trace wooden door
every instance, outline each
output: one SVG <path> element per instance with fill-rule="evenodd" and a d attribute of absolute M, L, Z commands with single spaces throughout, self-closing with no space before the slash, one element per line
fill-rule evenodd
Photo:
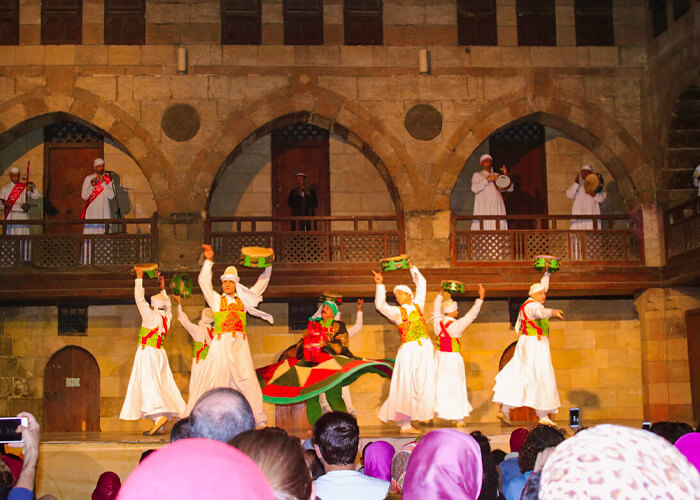
<path fill-rule="evenodd" d="M 697 423 L 700 419 L 700 309 L 695 309 L 686 312 L 686 327 L 688 342 L 688 360 L 690 372 L 690 378 L 694 420 Z"/>
<path fill-rule="evenodd" d="M 272 169 L 271 179 L 272 183 L 272 203 L 273 217 L 287 217 L 292 215 L 291 210 L 287 202 L 289 194 L 296 186 L 296 173 L 301 172 L 306 173 L 308 186 L 315 191 L 318 202 L 318 206 L 315 211 L 315 215 L 320 216 L 330 215 L 330 180 L 329 135 L 328 131 L 307 123 L 298 123 L 273 131 L 271 145 Z M 291 230 L 290 223 L 276 224 L 275 230 Z"/>
<path fill-rule="evenodd" d="M 95 358 L 86 350 L 76 346 L 67 346 L 56 352 L 47 363 L 44 376 L 44 408 L 43 431 L 48 432 L 99 432 L 100 406 L 100 370 Z"/>
<path fill-rule="evenodd" d="M 546 160 L 544 126 L 534 122 L 525 122 L 497 133 L 490 137 L 489 146 L 493 161 L 494 171 L 500 172 L 501 166 L 505 164 L 514 187 L 513 192 L 503 193 L 507 215 L 532 214 L 546 214 L 548 210 L 547 193 Z M 534 221 L 509 221 L 509 229 L 533 229 L 535 225 Z"/>

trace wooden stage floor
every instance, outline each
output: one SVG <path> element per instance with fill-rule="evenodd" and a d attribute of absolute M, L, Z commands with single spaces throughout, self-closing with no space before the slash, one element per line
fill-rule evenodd
<path fill-rule="evenodd" d="M 44 433 L 41 438 L 40 459 L 37 475 L 36 490 L 38 496 L 49 493 L 54 495 L 60 500 L 84 499 L 90 497 L 99 476 L 102 472 L 110 470 L 116 472 L 123 482 L 138 463 L 140 456 L 145 450 L 159 448 L 168 443 L 169 434 L 154 436 L 144 436 L 140 433 L 114 432 L 95 432 L 93 433 Z M 396 426 L 384 425 L 362 426 L 360 449 L 369 442 L 377 440 L 386 440 L 397 448 L 410 441 L 415 437 L 400 434 Z M 510 432 L 516 427 L 509 427 L 493 422 L 484 423 L 467 423 L 467 427 L 455 428 L 463 433 L 479 430 L 490 438 L 492 449 L 500 448 L 508 453 Z M 611 423 L 638 428 L 642 426 L 639 420 L 616 420 L 614 421 L 584 421 L 584 425 L 592 426 L 604 423 Z M 303 439 L 308 438 L 307 429 L 288 429 L 289 433 Z M 420 426 L 426 433 L 442 427 L 436 425 Z M 566 421 L 555 422 L 570 433 Z"/>

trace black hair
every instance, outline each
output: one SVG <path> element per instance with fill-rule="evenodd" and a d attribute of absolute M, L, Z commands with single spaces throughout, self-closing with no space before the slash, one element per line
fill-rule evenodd
<path fill-rule="evenodd" d="M 521 473 L 534 470 L 536 460 L 539 453 L 547 448 L 555 447 L 565 439 L 565 434 L 563 430 L 553 426 L 541 424 L 533 428 L 527 436 L 519 453 L 519 465 Z"/>
<path fill-rule="evenodd" d="M 673 444 L 681 437 L 686 434 L 693 432 L 693 428 L 689 424 L 682 422 L 657 422 L 652 425 L 649 430 L 654 433 L 662 437 Z"/>
<path fill-rule="evenodd" d="M 170 442 L 174 442 L 181 439 L 185 439 L 191 437 L 191 430 L 190 426 L 189 417 L 187 417 L 177 421 L 173 426 L 171 430 L 170 437 Z"/>
<path fill-rule="evenodd" d="M 471 435 L 479 445 L 481 451 L 483 474 L 482 487 L 477 500 L 493 500 L 498 499 L 499 495 L 498 486 L 498 474 L 495 463 L 490 459 L 491 449 L 489 439 L 479 431 L 473 431 Z"/>
<path fill-rule="evenodd" d="M 157 450 L 155 449 L 148 449 L 143 452 L 140 457 L 139 462 L 140 463 L 151 454 Z"/>
<path fill-rule="evenodd" d="M 318 419 L 314 425 L 313 430 L 313 441 L 319 448 L 322 458 L 327 464 L 334 465 L 346 465 L 354 463 L 358 451 L 359 443 L 359 428 L 356 420 L 352 415 L 342 412 L 329 412 Z"/>

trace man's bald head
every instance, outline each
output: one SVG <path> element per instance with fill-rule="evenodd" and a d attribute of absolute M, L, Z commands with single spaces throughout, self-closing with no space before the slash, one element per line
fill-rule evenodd
<path fill-rule="evenodd" d="M 189 417 L 191 432 L 190 437 L 207 438 L 227 443 L 231 439 L 242 432 L 255 428 L 255 422 L 252 410 L 248 402 L 241 393 L 233 389 L 221 387 L 210 390 L 202 395 L 195 405 Z"/>

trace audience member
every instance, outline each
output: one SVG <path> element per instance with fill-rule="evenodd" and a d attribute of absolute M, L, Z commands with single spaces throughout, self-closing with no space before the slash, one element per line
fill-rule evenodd
<path fill-rule="evenodd" d="M 662 438 L 646 431 L 614 425 L 604 424 L 586 430 L 558 445 L 544 466 L 540 481 L 539 498 L 543 500 L 606 498 L 654 498 L 687 499 L 700 498 L 700 474 L 675 447 Z"/>
<path fill-rule="evenodd" d="M 176 421 L 171 430 L 170 437 L 170 443 L 181 439 L 185 439 L 191 437 L 190 421 L 188 417 Z"/>
<path fill-rule="evenodd" d="M 208 439 L 189 438 L 166 445 L 140 464 L 127 478 L 120 491 L 119 500 L 163 499 L 174 500 L 219 500 L 229 498 L 239 498 L 249 500 L 276 500 L 273 492 L 264 474 L 252 460 L 240 451 L 227 444 Z"/>
<path fill-rule="evenodd" d="M 97 482 L 97 484 L 92 494 L 92 500 L 115 500 L 121 486 L 121 482 L 119 477 L 115 472 L 108 471 L 101 474 Z"/>
<path fill-rule="evenodd" d="M 147 449 L 149 450 L 145 450 L 141 455 L 139 462 L 140 463 L 151 454 L 157 450 L 155 449 Z"/>
<path fill-rule="evenodd" d="M 365 457 L 364 462 L 364 474 L 368 476 L 380 479 L 387 481 L 391 481 L 391 467 L 392 459 L 395 453 L 394 446 L 385 441 L 375 441 L 370 443 L 365 447 L 364 452 Z"/>
<path fill-rule="evenodd" d="M 391 479 L 389 493 L 395 495 L 401 495 L 403 490 L 403 486 L 405 475 L 409 460 L 411 454 L 417 444 L 418 440 L 405 444 L 398 452 L 397 452 L 392 461 L 391 472 Z"/>
<path fill-rule="evenodd" d="M 506 452 L 500 449 L 495 449 L 491 451 L 490 458 L 494 464 L 500 466 L 500 464 L 504 461 L 506 456 Z"/>
<path fill-rule="evenodd" d="M 478 496 L 479 500 L 498 500 L 501 496 L 499 486 L 499 479 L 496 465 L 490 460 L 491 450 L 490 444 L 488 438 L 479 431 L 474 431 L 470 434 L 478 443 L 481 451 L 483 474 L 482 485 L 481 490 Z"/>
<path fill-rule="evenodd" d="M 674 444 L 676 447 L 688 460 L 692 464 L 700 471 L 700 433 L 696 432 L 686 434 L 678 439 Z"/>
<path fill-rule="evenodd" d="M 650 431 L 662 437 L 673 444 L 682 436 L 693 431 L 692 427 L 688 424 L 681 422 L 656 422 L 651 426 Z"/>
<path fill-rule="evenodd" d="M 306 464 L 303 447 L 298 439 L 290 436 L 282 428 L 269 427 L 258 430 L 251 430 L 243 432 L 234 437 L 229 443 L 251 458 L 264 473 L 275 495 L 278 500 L 313 500 L 314 495 L 312 479 L 309 469 Z"/>
<path fill-rule="evenodd" d="M 364 475 L 353 469 L 359 446 L 359 428 L 356 420 L 351 414 L 340 412 L 330 412 L 319 418 L 313 428 L 313 439 L 317 454 L 324 466 L 326 473 L 315 481 L 317 495 L 324 500 L 383 500 L 389 488 L 389 482 Z"/>
<path fill-rule="evenodd" d="M 530 431 L 524 441 L 518 457 L 520 474 L 510 478 L 507 482 L 504 476 L 502 490 L 507 500 L 519 500 L 527 481 L 535 466 L 538 454 L 547 448 L 555 447 L 565 439 L 564 431 L 552 426 L 540 424 Z"/>
<path fill-rule="evenodd" d="M 16 481 L 14 486 L 7 496 L 8 500 L 30 500 L 34 498 L 34 488 L 36 472 L 39 457 L 40 427 L 36 419 L 31 413 L 25 412 L 20 412 L 17 417 L 26 417 L 28 422 L 27 426 L 19 426 L 17 432 L 22 433 L 24 461 L 19 476 Z"/>
<path fill-rule="evenodd" d="M 478 498 L 482 486 L 483 476 L 483 469 L 480 446 L 472 436 L 453 429 L 439 429 L 429 433 L 419 441 L 411 455 L 406 472 L 403 487 L 403 500 L 443 499 L 455 499 L 474 500 Z"/>
<path fill-rule="evenodd" d="M 304 455 L 306 462 L 306 464 L 311 474 L 312 480 L 316 480 L 318 477 L 322 476 L 325 472 L 323 465 L 317 455 L 315 450 L 304 449 Z"/>
<path fill-rule="evenodd" d="M 207 438 L 227 443 L 234 437 L 240 433 L 255 428 L 255 422 L 250 405 L 241 393 L 231 388 L 219 387 L 208 391 L 202 395 L 193 408 L 189 417 L 190 437 Z"/>
<path fill-rule="evenodd" d="M 510 453 L 506 455 L 500 465 L 501 475 L 501 490 L 505 495 L 504 487 L 512 482 L 514 478 L 521 476 L 519 461 L 519 453 L 525 440 L 529 433 L 528 429 L 522 428 L 517 428 L 511 432 L 509 443 L 510 445 Z"/>

